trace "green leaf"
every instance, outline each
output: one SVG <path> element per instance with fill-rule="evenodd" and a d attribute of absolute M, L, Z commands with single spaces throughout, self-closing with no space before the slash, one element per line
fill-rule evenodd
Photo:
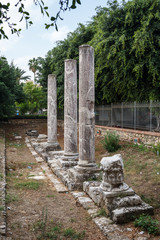
<path fill-rule="evenodd" d="M 51 21 L 55 21 L 56 18 L 55 17 L 51 17 L 50 19 Z"/>
<path fill-rule="evenodd" d="M 46 10 L 45 14 L 46 12 L 47 17 L 49 17 L 49 14 Z"/>
<path fill-rule="evenodd" d="M 58 31 L 58 27 L 56 23 L 55 26 L 56 31 Z"/>
<path fill-rule="evenodd" d="M 81 6 L 81 1 L 80 0 L 76 0 L 78 4 L 80 4 Z"/>
<path fill-rule="evenodd" d="M 23 13 L 28 16 L 30 15 L 28 12 L 24 11 Z"/>
<path fill-rule="evenodd" d="M 69 8 L 74 9 L 77 7 L 74 5 L 73 5 Z"/>
<path fill-rule="evenodd" d="M 21 13 L 23 12 L 23 10 L 21 6 L 18 11 Z"/>
<path fill-rule="evenodd" d="M 76 8 L 76 0 L 73 0 L 72 3 L 71 7 L 69 8 L 74 9 Z"/>

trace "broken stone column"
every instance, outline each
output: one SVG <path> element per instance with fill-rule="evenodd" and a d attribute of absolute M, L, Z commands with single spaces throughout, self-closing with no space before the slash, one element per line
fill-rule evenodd
<path fill-rule="evenodd" d="M 129 187 L 124 181 L 123 164 L 123 160 L 120 154 L 118 154 L 111 157 L 106 157 L 102 158 L 101 162 L 102 178 L 102 182 L 85 182 L 83 185 L 83 189 L 93 200 L 99 207 L 104 207 L 107 213 L 111 218 L 114 222 L 119 223 L 129 222 L 137 217 L 143 213 L 153 215 L 153 207 L 152 207 L 144 202 L 142 200 L 138 195 L 136 195 L 132 188 Z"/>
<path fill-rule="evenodd" d="M 79 158 L 78 165 L 73 169 L 69 170 L 69 176 L 74 180 L 77 187 L 81 188 L 84 180 L 91 177 L 92 178 L 97 170 L 97 166 L 95 160 L 95 121 L 94 106 L 95 100 L 94 77 L 94 50 L 91 46 L 87 45 L 83 45 L 79 47 Z"/>
<path fill-rule="evenodd" d="M 74 60 L 68 59 L 70 60 L 65 60 L 65 77 L 64 98 L 64 156 L 62 157 L 62 161 L 60 161 L 61 166 L 64 167 L 69 167 L 77 165 L 78 158 L 77 147 L 77 64 L 76 60 Z"/>
<path fill-rule="evenodd" d="M 47 120 L 48 128 L 48 140 L 46 148 L 46 151 L 53 151 L 60 150 L 61 148 L 57 140 L 57 94 L 56 79 L 56 75 L 50 74 L 48 76 L 48 116 Z"/>

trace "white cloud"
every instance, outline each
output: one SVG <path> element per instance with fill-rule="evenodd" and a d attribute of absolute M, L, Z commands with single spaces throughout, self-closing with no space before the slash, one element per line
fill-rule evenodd
<path fill-rule="evenodd" d="M 64 27 L 60 27 L 57 32 L 56 30 L 55 30 L 49 33 L 45 32 L 47 33 L 44 33 L 41 37 L 43 38 L 41 39 L 48 40 L 53 43 L 57 42 L 55 41 L 64 40 L 66 38 L 68 33 L 71 32 L 71 31 L 68 26 L 62 26 Z"/>
<path fill-rule="evenodd" d="M 1 39 L 0 42 L 1 43 L 0 54 L 1 55 L 6 54 L 4 53 L 8 52 L 15 47 L 18 43 L 19 40 L 20 42 L 23 38 L 23 35 L 20 35 L 19 37 L 16 35 L 12 35 L 9 37 L 9 41 L 8 39 Z"/>

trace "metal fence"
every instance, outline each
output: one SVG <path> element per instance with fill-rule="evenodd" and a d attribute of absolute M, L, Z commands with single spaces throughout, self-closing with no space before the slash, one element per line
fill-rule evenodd
<path fill-rule="evenodd" d="M 135 102 L 129 103 L 119 103 L 107 105 L 95 106 L 95 124 L 97 125 L 114 127 L 127 128 L 138 130 L 156 131 L 160 131 L 160 102 L 155 102 L 149 101 L 151 102 L 143 103 L 139 103 Z M 58 119 L 64 120 L 64 110 L 62 109 L 58 109 L 57 113 L 58 115 Z"/>
<path fill-rule="evenodd" d="M 97 106 L 95 108 L 95 123 L 98 125 L 115 127 L 135 129 L 153 131 L 159 131 L 160 126 L 160 102 L 153 102 L 151 101 L 147 103 L 139 103 L 135 102 L 131 103 L 120 103 L 107 105 Z"/>

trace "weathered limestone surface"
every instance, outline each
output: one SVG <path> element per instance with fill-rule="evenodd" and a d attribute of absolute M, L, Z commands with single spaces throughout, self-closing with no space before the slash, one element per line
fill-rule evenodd
<path fill-rule="evenodd" d="M 67 158 L 67 156 L 72 156 L 77 155 L 77 69 L 76 60 L 66 60 L 65 63 L 65 80 L 64 99 L 64 154 Z"/>
<path fill-rule="evenodd" d="M 143 213 L 153 215 L 153 208 L 149 205 L 143 202 L 139 196 L 135 194 L 135 192 L 128 185 L 124 183 L 123 162 L 121 155 L 118 154 L 111 157 L 102 158 L 101 163 L 101 168 L 103 172 L 102 182 L 84 182 L 83 186 L 83 190 L 89 195 L 98 206 L 105 207 L 106 211 L 111 218 L 114 222 L 119 223 L 127 222 L 142 214 Z"/>
<path fill-rule="evenodd" d="M 56 76 L 52 74 L 49 74 L 48 77 L 48 117 L 47 121 L 48 127 L 48 142 L 46 147 L 46 151 L 60 150 L 60 146 L 57 140 L 57 98 L 56 81 Z"/>
<path fill-rule="evenodd" d="M 27 130 L 26 133 L 28 136 L 33 136 L 37 137 L 38 136 L 38 132 L 39 131 L 35 130 L 29 129 L 31 130 Z"/>
<path fill-rule="evenodd" d="M 95 139 L 94 135 L 95 127 L 95 122 L 94 109 L 95 99 L 94 76 L 94 49 L 90 46 L 86 45 L 82 45 L 79 49 L 79 159 L 78 166 L 81 167 L 94 167 L 96 166 L 95 161 Z"/>
<path fill-rule="evenodd" d="M 78 158 L 77 147 L 77 64 L 76 60 L 68 59 L 69 60 L 65 60 L 65 78 L 64 99 L 64 156 L 60 162 L 60 166 L 63 167 L 71 167 L 77 165 Z"/>
<path fill-rule="evenodd" d="M 70 178 L 74 179 L 75 184 L 75 188 L 82 188 L 83 181 L 90 177 L 94 178 L 94 174 L 97 170 L 97 166 L 95 162 L 95 125 L 94 106 L 95 100 L 94 77 L 94 50 L 91 46 L 85 45 L 79 46 L 79 158 L 78 165 L 73 169 L 69 170 L 69 174 Z"/>

